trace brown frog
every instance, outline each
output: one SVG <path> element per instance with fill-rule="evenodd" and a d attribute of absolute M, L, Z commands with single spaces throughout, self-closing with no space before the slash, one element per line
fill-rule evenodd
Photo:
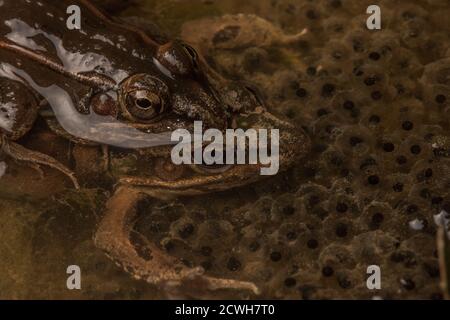
<path fill-rule="evenodd" d="M 65 173 L 77 189 L 79 185 L 73 172 L 48 155 L 26 149 L 15 141 L 27 134 L 38 116 L 44 117 L 52 130 L 76 143 L 102 146 L 105 152 L 105 167 L 108 167 L 108 146 L 132 153 L 151 164 L 151 168 L 135 175 L 118 175 L 114 193 L 107 203 L 105 212 L 95 235 L 95 243 L 130 274 L 167 290 L 177 288 L 209 290 L 223 288 L 243 289 L 259 292 L 254 284 L 243 281 L 210 277 L 200 267 L 190 268 L 152 243 L 138 248 L 132 243 L 130 235 L 139 203 L 150 198 L 169 199 L 180 196 L 193 196 L 237 187 L 259 180 L 261 165 L 236 165 L 218 166 L 196 165 L 173 165 L 170 156 L 173 147 L 169 135 L 176 129 L 192 130 L 194 121 L 201 120 L 205 128 L 279 129 L 280 133 L 280 168 L 285 169 L 309 151 L 309 139 L 302 130 L 270 113 L 255 89 L 247 85 L 227 80 L 212 70 L 192 47 L 182 41 L 165 39 L 144 25 L 127 24 L 107 16 L 86 0 L 72 1 L 57 1 L 6 0 L 1 2 L 0 51 L 0 117 L 1 151 L 13 159 L 33 165 L 46 165 Z M 66 25 L 66 8 L 74 3 L 80 6 L 82 15 L 82 30 L 67 30 Z"/>

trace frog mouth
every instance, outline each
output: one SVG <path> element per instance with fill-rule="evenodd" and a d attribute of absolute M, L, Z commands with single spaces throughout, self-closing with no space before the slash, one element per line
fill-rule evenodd
<path fill-rule="evenodd" d="M 196 195 L 227 190 L 231 188 L 242 186 L 255 181 L 259 180 L 259 167 L 256 165 L 226 165 L 226 169 L 222 168 L 212 169 L 212 171 L 208 168 L 208 172 L 203 168 L 199 169 L 201 165 L 188 166 L 191 172 L 184 177 L 171 181 L 162 179 L 157 177 L 124 177 L 120 179 L 120 184 L 134 187 L 147 194 L 162 196 L 162 198 L 179 195 Z"/>
<path fill-rule="evenodd" d="M 150 176 L 126 176 L 119 179 L 120 183 L 140 190 L 145 193 L 162 197 L 169 197 L 175 195 L 196 195 L 225 190 L 246 185 L 271 176 L 269 175 L 265 176 L 261 175 L 261 169 L 269 166 L 260 162 L 253 164 L 231 164 L 205 165 L 204 163 L 196 164 L 187 164 L 175 165 L 171 160 L 170 155 L 160 155 L 166 159 L 168 172 L 176 172 L 176 174 L 165 175 L 158 175 L 158 172 Z M 310 140 L 306 133 L 301 129 L 296 127 L 289 122 L 282 120 L 266 111 L 256 115 L 256 121 L 253 121 L 251 117 L 246 118 L 248 125 L 242 128 L 249 128 L 258 129 L 262 128 L 279 130 L 279 148 L 278 159 L 280 172 L 285 170 L 298 160 L 306 155 L 310 148 Z"/>
<path fill-rule="evenodd" d="M 209 165 L 203 164 L 201 165 L 191 165 L 191 169 L 201 174 L 217 174 L 224 173 L 233 168 L 234 165 L 228 164 L 217 164 Z"/>
<path fill-rule="evenodd" d="M 183 173 L 172 179 L 164 179 L 157 176 L 146 177 L 138 176 L 129 176 L 119 179 L 120 184 L 130 186 L 150 195 L 168 199 L 174 196 L 199 195 L 207 193 L 225 191 L 233 188 L 240 187 L 272 177 L 260 175 L 260 169 L 266 165 L 258 164 L 211 165 L 206 165 L 202 164 L 198 165 L 192 165 L 180 165 L 176 167 L 183 168 Z M 304 135 L 300 135 L 294 142 L 290 140 L 289 148 L 281 148 L 279 156 L 280 166 L 280 172 L 288 168 L 291 164 L 304 155 L 309 148 L 309 141 Z M 302 149 L 306 152 L 297 152 Z"/>

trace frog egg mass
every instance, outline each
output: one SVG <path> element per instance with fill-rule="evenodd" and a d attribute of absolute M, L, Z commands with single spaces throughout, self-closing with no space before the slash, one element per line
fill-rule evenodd
<path fill-rule="evenodd" d="M 195 264 L 205 262 L 211 272 L 238 274 L 257 283 L 265 282 L 267 298 L 317 299 L 330 298 L 371 298 L 374 294 L 365 287 L 366 267 L 374 263 L 390 273 L 383 277 L 383 289 L 375 293 L 383 298 L 414 298 L 435 299 L 442 297 L 438 279 L 439 269 L 434 249 L 436 228 L 433 217 L 449 205 L 448 182 L 449 163 L 445 156 L 440 156 L 433 142 L 437 137 L 448 136 L 448 89 L 448 33 L 434 28 L 441 24 L 428 3 L 382 5 L 382 15 L 390 22 L 378 32 L 365 30 L 364 19 L 364 5 L 357 2 L 328 1 L 291 3 L 280 1 L 272 6 L 272 15 L 288 34 L 306 28 L 310 31 L 296 46 L 274 46 L 269 48 L 249 45 L 239 48 L 234 56 L 219 46 L 209 48 L 215 63 L 233 75 L 245 74 L 247 79 L 255 82 L 270 99 L 270 103 L 298 125 L 306 128 L 313 140 L 313 153 L 285 179 L 273 185 L 252 189 L 257 195 L 254 203 L 230 209 L 233 193 L 223 202 L 224 207 L 219 215 L 232 214 L 231 222 L 237 235 L 226 245 L 209 245 L 211 254 L 205 257 L 200 254 L 191 258 Z M 202 232 L 197 227 L 189 239 L 194 252 L 204 245 Z M 214 19 L 214 27 L 227 31 L 228 19 Z M 191 41 L 200 45 L 202 35 L 189 33 Z M 213 204 L 200 207 L 206 216 Z M 186 33 L 197 24 L 186 21 Z M 424 26 L 417 35 L 411 36 L 411 32 L 417 32 L 417 23 Z M 278 188 L 275 194 L 267 195 L 264 190 Z M 191 215 L 200 210 L 193 207 Z M 304 15 L 306 19 L 291 19 Z M 252 28 L 242 23 L 241 28 Z"/>
<path fill-rule="evenodd" d="M 80 20 L 94 47 L 68 33 L 60 39 L 45 30 L 45 19 L 66 15 L 49 1 L 40 1 L 45 10 L 32 1 L 22 3 L 32 8 L 32 15 L 22 11 L 13 14 L 4 9 L 14 2 L 0 1 L 4 40 L 0 39 L 0 79 L 15 74 L 15 82 L 0 82 L 0 298 L 13 299 L 164 299 L 168 298 L 247 299 L 444 299 L 449 289 L 441 285 L 443 251 L 438 246 L 449 233 L 450 191 L 450 47 L 449 2 L 444 0 L 379 1 L 381 29 L 367 27 L 369 1 L 349 0 L 251 0 L 193 1 L 188 6 L 177 0 L 138 0 L 130 7 L 127 1 L 95 1 L 104 9 L 143 30 L 152 41 L 135 43 L 120 34 L 120 26 L 101 20 Z M 144 120 L 123 111 L 130 106 L 125 99 L 92 90 L 93 113 L 88 116 L 96 121 L 128 115 L 123 122 L 100 122 L 95 131 L 74 108 L 66 109 L 55 101 L 54 106 L 74 128 L 69 129 L 48 115 L 41 96 L 28 93 L 23 69 L 28 67 L 40 92 L 55 96 L 50 86 L 59 84 L 64 94 L 78 87 L 61 75 L 53 76 L 1 46 L 7 40 L 42 54 L 65 55 L 62 65 L 87 77 L 92 68 L 118 82 L 146 73 L 147 64 L 157 75 L 150 80 L 169 84 L 163 93 L 143 91 L 150 102 L 167 101 L 155 114 L 137 106 L 130 110 L 150 114 Z M 146 140 L 153 131 L 186 133 L 193 143 L 195 120 L 214 130 L 213 124 L 226 123 L 228 128 L 238 128 L 242 119 L 253 121 L 250 128 L 267 129 L 265 166 L 275 165 L 277 174 L 261 177 L 259 169 L 242 184 L 251 167 L 238 171 L 239 165 L 233 162 L 234 172 L 212 166 L 210 172 L 198 169 L 205 164 L 204 153 L 196 163 L 195 150 Z M 82 268 L 82 290 L 67 291 L 65 269 L 74 263 Z M 275 145 L 269 135 L 279 128 L 279 156 L 290 159 L 287 167 L 268 156 Z M 381 269 L 381 289 L 367 289 L 368 267 Z M 9 158 L 10 153 L 20 154 L 26 148 L 31 156 L 39 153 L 37 165 L 26 166 L 27 156 Z M 204 106 L 186 103 L 191 97 L 209 95 L 211 103 Z M 126 129 L 123 135 L 109 136 L 111 126 Z M 131 151 L 126 136 L 136 136 L 137 142 Z M 24 110 L 19 106 L 36 98 L 39 102 Z M 203 75 L 199 71 L 204 63 L 214 70 Z M 210 149 L 209 158 L 223 159 L 223 155 Z M 226 127 L 214 132 L 226 141 Z M 224 108 L 205 112 L 204 108 L 216 104 Z M 170 151 L 187 151 L 174 160 Z M 27 135 L 15 128 L 23 120 Z M 67 177 L 79 182 L 80 189 L 74 189 Z M 173 279 L 174 269 L 187 276 Z M 205 139 L 200 129 L 198 144 L 202 147 Z M 304 139 L 288 139 L 299 131 Z M 127 65 L 129 60 L 138 66 L 138 72 Z M 25 120 L 39 113 L 32 125 Z M 168 30 L 156 32 L 154 23 Z M 166 33 L 181 41 L 167 40 Z M 222 290 L 210 290 L 216 282 Z M 145 46 L 154 42 L 158 44 L 149 49 Z M 262 118 L 259 109 L 270 115 Z M 201 95 L 196 90 L 205 83 Z M 108 148 L 100 144 L 110 140 Z"/>

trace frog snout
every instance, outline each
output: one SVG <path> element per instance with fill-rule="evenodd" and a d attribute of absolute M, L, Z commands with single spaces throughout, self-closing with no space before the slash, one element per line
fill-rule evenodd
<path fill-rule="evenodd" d="M 307 133 L 300 127 L 286 127 L 282 129 L 282 133 L 280 133 L 280 154 L 284 152 L 285 158 L 289 158 L 292 160 L 304 158 L 310 152 L 311 148 L 311 140 Z"/>
<path fill-rule="evenodd" d="M 270 151 L 274 145 L 278 145 L 280 159 L 283 163 L 287 164 L 297 159 L 302 158 L 308 154 L 311 148 L 311 142 L 309 137 L 304 129 L 262 108 L 258 108 L 255 113 L 239 116 L 236 121 L 237 127 L 243 130 L 254 129 L 257 131 L 259 140 L 267 135 L 267 141 Z"/>

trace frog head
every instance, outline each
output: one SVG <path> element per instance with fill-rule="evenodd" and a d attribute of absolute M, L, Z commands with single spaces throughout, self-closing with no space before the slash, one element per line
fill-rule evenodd
<path fill-rule="evenodd" d="M 120 106 L 117 114 L 144 132 L 161 133 L 169 130 L 184 129 L 193 132 L 194 121 L 202 121 L 204 130 L 211 128 L 217 129 L 225 133 L 226 129 L 259 130 L 279 130 L 279 155 L 278 159 L 281 170 L 289 168 L 293 162 L 302 157 L 309 151 L 310 145 L 309 139 L 304 131 L 288 121 L 270 112 L 257 89 L 248 84 L 225 79 L 215 72 L 193 48 L 181 42 L 177 41 L 160 47 L 158 51 L 156 64 L 160 70 L 167 75 L 164 79 L 147 74 L 138 74 L 130 77 L 121 84 L 119 95 Z M 121 176 L 119 180 L 121 184 L 139 189 L 154 196 L 165 198 L 175 195 L 191 195 L 223 190 L 260 180 L 262 164 L 207 165 L 203 164 L 176 165 L 171 158 L 172 145 L 153 147 L 136 150 L 140 158 L 148 159 L 144 163 L 153 163 L 152 167 L 145 169 L 145 174 Z"/>

